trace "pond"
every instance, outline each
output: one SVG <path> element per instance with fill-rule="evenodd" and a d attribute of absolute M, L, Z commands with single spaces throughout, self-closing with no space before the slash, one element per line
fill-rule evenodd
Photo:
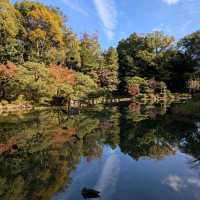
<path fill-rule="evenodd" d="M 200 200 L 200 101 L 195 99 L 181 104 L 168 105 L 164 104 L 154 105 L 144 105 L 137 103 L 124 103 L 116 105 L 100 105 L 91 108 L 75 109 L 70 111 L 56 110 L 36 111 L 29 113 L 1 114 L 0 119 L 0 200 L 76 200 L 83 199 L 81 190 L 85 187 L 100 191 L 100 200 L 170 200 Z"/>

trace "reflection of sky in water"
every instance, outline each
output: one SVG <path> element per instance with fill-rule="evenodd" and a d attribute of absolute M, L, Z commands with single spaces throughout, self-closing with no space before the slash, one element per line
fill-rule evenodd
<path fill-rule="evenodd" d="M 175 192 L 179 192 L 181 194 L 182 192 L 183 196 L 186 191 L 187 193 L 187 190 L 190 190 L 191 195 L 190 199 L 200 199 L 200 178 L 195 176 L 193 178 L 192 176 L 186 177 L 182 177 L 175 175 L 170 175 L 164 179 L 162 183 L 168 186 Z"/>
<path fill-rule="evenodd" d="M 200 133 L 200 122 L 196 122 L 195 124 L 197 128 L 197 132 Z"/>
<path fill-rule="evenodd" d="M 108 199 L 112 197 L 112 196 L 116 191 L 116 185 L 119 177 L 120 169 L 119 161 L 118 157 L 114 154 L 111 154 L 107 159 L 105 162 L 105 163 L 102 168 L 102 171 L 99 177 L 99 179 L 95 188 L 99 191 L 100 191 L 102 195 L 101 194 L 101 199 Z"/>
<path fill-rule="evenodd" d="M 138 121 L 137 113 L 129 113 L 129 107 L 119 113 L 117 109 L 112 110 L 109 106 L 109 111 L 105 117 L 105 111 L 92 113 L 80 113 L 71 117 L 59 114 L 59 120 L 55 117 L 55 113 L 50 114 L 45 112 L 35 114 L 22 117 L 4 119 L 0 124 L 0 132 L 2 129 L 2 138 L 5 144 L 0 144 L 2 152 L 7 156 L 1 156 L 0 167 L 0 199 L 11 200 L 9 195 L 14 196 L 12 199 L 22 199 L 18 197 L 19 193 L 26 195 L 25 199 L 32 197 L 33 200 L 40 199 L 49 200 L 53 194 L 52 200 L 77 200 L 82 199 L 81 190 L 84 187 L 93 188 L 100 191 L 102 200 L 175 200 L 200 200 L 200 159 L 199 154 L 200 136 L 198 130 L 200 127 L 199 119 L 192 119 L 178 116 L 170 113 L 165 116 L 160 116 L 158 121 L 153 114 L 147 121 L 148 114 L 139 119 L 143 121 Z M 13 143 L 17 138 L 18 151 L 13 149 Z M 72 134 L 79 133 L 78 139 Z M 23 189 L 19 192 L 17 185 Z M 134 110 L 134 104 L 130 107 Z M 14 193 L 13 188 L 17 190 Z M 196 158 L 197 162 L 193 162 Z"/>
<path fill-rule="evenodd" d="M 200 200 L 200 178 L 198 170 L 191 169 L 187 162 L 191 157 L 177 151 L 177 154 L 173 156 L 169 156 L 162 160 L 144 160 L 136 161 L 121 152 L 119 148 L 115 150 L 111 149 L 106 145 L 101 159 L 92 161 L 88 163 L 85 159 L 82 159 L 78 168 L 71 174 L 72 178 L 72 182 L 69 188 L 54 196 L 51 200 L 75 200 L 82 199 L 80 192 L 83 187 L 95 188 L 101 192 L 101 199 L 108 200 L 118 200 L 129 199 L 146 200 L 144 199 L 153 200 L 194 200 Z"/>

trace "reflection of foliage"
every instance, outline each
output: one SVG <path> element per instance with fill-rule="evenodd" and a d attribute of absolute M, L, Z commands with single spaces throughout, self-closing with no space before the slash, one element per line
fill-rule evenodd
<path fill-rule="evenodd" d="M 200 167 L 200 147 L 199 149 L 200 145 L 200 136 L 199 132 L 195 132 L 193 133 L 188 135 L 186 140 L 184 142 L 180 143 L 180 148 L 183 152 L 188 154 L 194 157 L 194 159 L 191 163 L 193 168 L 194 167 Z"/>
<path fill-rule="evenodd" d="M 121 151 L 128 154 L 135 160 L 144 159 L 162 159 L 169 155 L 173 155 L 175 152 L 174 146 L 179 147 L 180 150 L 194 157 L 196 161 L 195 164 L 199 164 L 199 147 L 200 141 L 197 127 L 194 123 L 194 119 L 186 116 L 182 116 L 172 108 L 170 112 L 163 116 L 163 107 L 144 106 L 136 103 L 132 103 L 128 107 L 123 105 L 118 107 L 106 107 L 102 105 L 92 108 L 87 108 L 73 114 L 66 114 L 61 110 L 36 112 L 17 115 L 9 115 L 6 117 L 0 117 L 0 198 L 7 200 L 14 200 L 18 199 L 23 200 L 28 199 L 32 200 L 41 199 L 45 200 L 50 199 L 53 194 L 61 190 L 65 185 L 68 186 L 71 181 L 70 173 L 76 168 L 80 161 L 81 157 L 85 157 L 88 162 L 94 159 L 98 159 L 101 155 L 103 151 L 103 145 L 108 145 L 114 149 L 119 145 Z M 134 120 L 133 115 L 137 116 L 143 114 L 146 118 L 139 120 Z M 179 105 L 183 109 L 187 104 Z"/>
<path fill-rule="evenodd" d="M 122 151 L 129 154 L 135 159 L 139 159 L 143 157 L 160 159 L 170 154 L 176 153 L 172 146 L 180 146 L 183 151 L 190 154 L 199 159 L 199 157 L 195 154 L 198 144 L 194 137 L 190 138 L 195 130 L 196 130 L 194 120 L 189 117 L 183 117 L 180 113 L 176 112 L 178 108 L 187 109 L 187 104 L 183 105 L 175 106 L 176 110 L 174 108 L 170 109 L 174 112 L 164 115 L 163 116 L 164 110 L 166 113 L 166 106 L 157 107 L 153 106 L 142 106 L 135 103 L 129 104 L 129 109 L 122 109 L 121 122 L 121 136 L 120 146 Z M 145 114 L 146 118 L 142 118 Z"/>
<path fill-rule="evenodd" d="M 129 112 L 129 117 L 135 122 L 144 120 L 148 118 L 148 117 L 147 113 L 143 112 L 142 108 L 141 110 L 141 105 L 138 103 L 131 103 L 128 108 L 129 108 L 130 114 Z"/>
<path fill-rule="evenodd" d="M 109 109 L 109 113 L 104 116 L 100 116 L 100 112 L 96 113 L 92 111 L 91 113 L 87 111 L 76 115 L 66 115 L 59 111 L 47 111 L 24 114 L 17 116 L 14 115 L 5 117 L 0 117 L 0 147 L 5 146 L 6 148 L 0 155 L 0 198 L 7 200 L 28 199 L 32 200 L 41 199 L 50 199 L 53 194 L 61 190 L 65 185 L 70 183 L 70 172 L 75 169 L 80 161 L 81 156 L 86 157 L 88 161 L 94 158 L 100 157 L 102 152 L 102 144 L 107 141 L 107 138 L 113 138 L 114 130 L 110 131 L 110 127 L 118 127 L 117 124 L 113 124 L 118 118 L 118 113 L 112 109 Z M 13 145 L 17 145 L 17 149 L 13 148 Z M 108 142 L 113 144 L 112 140 L 108 140 Z M 108 127 L 103 127 L 105 123 Z"/>
<path fill-rule="evenodd" d="M 126 135 L 122 135 L 121 140 L 120 146 L 123 152 L 127 153 L 137 160 L 143 157 L 151 158 L 156 159 L 161 159 L 168 155 L 172 154 L 176 153 L 175 152 L 170 144 L 168 140 L 168 133 L 162 133 L 156 126 L 154 129 L 154 123 L 152 122 L 148 123 L 147 119 L 146 121 L 138 122 L 135 124 L 128 122 L 131 124 L 127 124 L 125 125 L 130 127 L 127 131 L 126 129 Z"/>
<path fill-rule="evenodd" d="M 192 118 L 196 118 L 200 116 L 200 104 L 199 102 L 200 96 L 198 95 L 193 98 L 193 99 L 188 101 L 182 105 L 178 105 L 174 107 L 173 108 L 173 112 L 181 116 L 181 115 L 190 118 L 188 117 Z"/>

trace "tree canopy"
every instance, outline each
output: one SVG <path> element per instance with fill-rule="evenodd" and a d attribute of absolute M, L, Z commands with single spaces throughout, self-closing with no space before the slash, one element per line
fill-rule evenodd
<path fill-rule="evenodd" d="M 174 38 L 158 31 L 142 35 L 133 32 L 129 37 L 120 41 L 116 48 L 112 47 L 102 50 L 99 42 L 98 33 L 91 34 L 83 33 L 80 38 L 67 25 L 66 18 L 59 9 L 48 6 L 36 1 L 26 0 L 18 1 L 14 4 L 7 0 L 0 0 L 0 73 L 1 89 L 0 87 L 1 100 L 11 101 L 16 99 L 20 96 L 33 102 L 43 102 L 43 98 L 50 102 L 58 97 L 67 100 L 72 98 L 81 99 L 95 93 L 96 97 L 104 94 L 115 95 L 131 95 L 135 96 L 139 91 L 143 91 L 141 84 L 133 83 L 133 80 L 142 80 L 148 83 L 148 92 L 157 90 L 151 86 L 150 82 L 154 82 L 156 87 L 165 83 L 170 90 L 178 92 L 187 91 L 187 87 L 192 91 L 198 91 L 199 80 L 200 50 L 200 32 L 199 30 L 191 34 L 176 42 Z"/>

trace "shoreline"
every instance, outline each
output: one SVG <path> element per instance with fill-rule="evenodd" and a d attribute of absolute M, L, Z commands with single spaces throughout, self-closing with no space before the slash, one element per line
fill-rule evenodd
<path fill-rule="evenodd" d="M 75 100 L 71 100 L 69 105 L 62 106 L 46 105 L 22 104 L 8 104 L 4 105 L 0 104 L 0 114 L 5 113 L 13 113 L 21 111 L 39 111 L 49 109 L 56 109 L 61 108 L 65 109 L 76 108 L 80 108 L 94 105 L 107 104 L 116 104 L 126 102 L 131 102 L 146 103 L 151 102 L 151 104 L 153 104 L 161 102 L 166 102 L 170 100 L 173 102 L 183 101 L 187 100 L 186 101 L 192 98 L 192 95 L 188 94 L 188 96 L 181 96 L 181 94 L 176 96 L 175 96 L 172 98 L 167 97 L 165 98 L 158 97 L 152 98 L 139 99 L 139 100 L 135 97 L 120 98 L 104 99 L 106 98 L 89 99 L 82 101 Z"/>

